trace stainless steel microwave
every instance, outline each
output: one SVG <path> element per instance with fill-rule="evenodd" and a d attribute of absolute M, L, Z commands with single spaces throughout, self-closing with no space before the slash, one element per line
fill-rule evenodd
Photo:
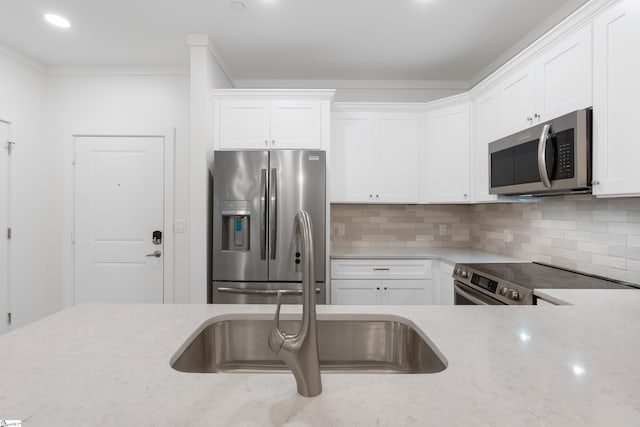
<path fill-rule="evenodd" d="M 489 144 L 489 178 L 490 194 L 507 195 L 533 195 L 583 193 L 591 191 L 592 151 L 592 110 L 589 108 L 573 112 L 496 141 Z"/>

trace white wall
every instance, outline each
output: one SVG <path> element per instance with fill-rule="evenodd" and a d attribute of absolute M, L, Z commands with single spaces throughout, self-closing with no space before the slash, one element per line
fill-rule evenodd
<path fill-rule="evenodd" d="M 210 252 L 209 205 L 210 201 L 209 164 L 213 157 L 213 104 L 210 90 L 216 88 L 228 88 L 233 86 L 224 64 L 216 53 L 207 34 L 192 34 L 187 38 L 190 49 L 190 83 L 191 129 L 190 152 L 191 156 L 190 215 L 191 242 L 190 249 L 190 263 L 191 303 L 205 303 L 210 285 Z"/>
<path fill-rule="evenodd" d="M 47 122 L 45 114 L 45 92 L 46 81 L 40 65 L 4 46 L 0 46 L 0 118 L 11 122 L 12 139 L 17 142 L 11 158 L 12 166 L 12 191 L 10 212 L 13 235 L 10 245 L 10 308 L 13 314 L 13 329 L 57 311 L 61 305 L 61 277 L 58 273 L 60 252 L 59 239 L 59 215 L 55 208 L 60 191 L 55 179 L 56 166 L 52 160 L 57 154 L 57 148 L 45 131 Z"/>
<path fill-rule="evenodd" d="M 105 129 L 140 129 L 175 128 L 175 219 L 189 219 L 189 80 L 186 70 L 161 68 L 141 71 L 137 69 L 126 68 L 103 70 L 83 69 L 55 71 L 47 77 L 47 90 L 49 122 L 49 135 L 53 144 L 58 148 L 52 161 L 54 165 L 55 186 L 60 192 L 53 209 L 57 216 L 56 221 L 60 224 L 58 238 L 65 257 L 59 256 L 56 263 L 59 267 L 55 273 L 63 278 L 63 298 L 65 306 L 72 304 L 72 248 L 70 241 L 72 221 L 73 179 L 71 162 L 73 133 Z M 174 301 L 178 303 L 188 302 L 190 298 L 189 281 L 189 235 L 185 233 L 175 234 Z"/>

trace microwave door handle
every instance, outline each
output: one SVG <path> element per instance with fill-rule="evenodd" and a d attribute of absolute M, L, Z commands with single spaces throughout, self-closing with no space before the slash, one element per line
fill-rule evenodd
<path fill-rule="evenodd" d="M 261 169 L 261 177 L 260 204 L 260 256 L 261 260 L 266 260 L 266 247 L 267 231 L 266 227 L 267 217 L 266 200 L 268 196 L 267 191 L 267 169 Z"/>
<path fill-rule="evenodd" d="M 542 182 L 546 188 L 551 188 L 551 183 L 547 172 L 546 157 L 545 155 L 547 142 L 549 137 L 549 133 L 551 125 L 549 124 L 545 124 L 539 139 L 538 150 L 538 168 L 540 177 Z"/>
<path fill-rule="evenodd" d="M 269 208 L 270 236 L 270 250 L 271 252 L 270 257 L 272 260 L 276 260 L 277 227 L 277 170 L 273 167 L 271 171 L 269 189 L 270 193 L 269 198 L 270 207 Z"/>

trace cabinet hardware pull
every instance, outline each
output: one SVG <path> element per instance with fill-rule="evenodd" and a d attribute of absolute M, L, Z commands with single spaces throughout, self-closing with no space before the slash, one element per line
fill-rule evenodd
<path fill-rule="evenodd" d="M 374 271 L 388 271 L 391 269 L 389 268 L 373 268 Z"/>

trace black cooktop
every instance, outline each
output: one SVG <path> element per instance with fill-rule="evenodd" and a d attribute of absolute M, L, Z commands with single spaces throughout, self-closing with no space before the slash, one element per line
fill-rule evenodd
<path fill-rule="evenodd" d="M 535 263 L 480 263 L 476 264 L 464 264 L 479 274 L 485 273 L 499 280 L 505 280 L 529 289 L 623 289 L 636 288 L 640 289 L 640 285 L 617 281 L 587 274 L 566 270 L 558 267 Z"/>

